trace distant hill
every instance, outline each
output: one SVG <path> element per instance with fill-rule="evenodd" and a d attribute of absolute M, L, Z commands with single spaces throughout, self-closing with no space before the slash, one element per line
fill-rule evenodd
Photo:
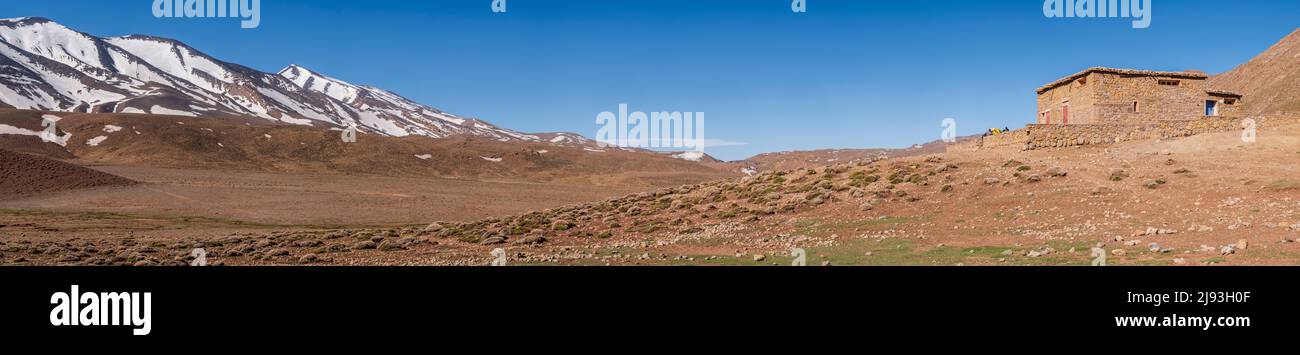
<path fill-rule="evenodd" d="M 68 163 L 35 155 L 0 149 L 0 199 L 31 194 L 54 192 L 97 187 L 126 186 L 137 184 L 132 180 Z"/>
<path fill-rule="evenodd" d="M 0 147 L 88 164 L 129 165 L 207 169 L 227 169 L 274 172 L 316 172 L 392 176 L 515 180 L 543 182 L 554 181 L 588 182 L 603 184 L 662 186 L 692 183 L 740 175 L 718 167 L 661 153 L 637 149 L 599 148 L 576 135 L 562 133 L 550 134 L 547 141 L 506 141 L 469 135 L 436 139 L 421 136 L 395 137 L 372 134 L 357 135 L 356 143 L 344 143 L 340 130 L 263 122 L 242 122 L 223 119 L 144 114 L 68 113 L 7 109 L 0 109 Z M 58 116 L 59 142 L 43 142 L 38 136 L 43 116 Z"/>
<path fill-rule="evenodd" d="M 796 151 L 765 153 L 754 156 L 744 160 L 730 163 L 736 165 L 741 165 L 742 172 L 757 173 L 776 171 L 783 171 L 832 165 L 844 163 L 868 162 L 881 158 L 899 158 L 946 153 L 948 144 L 942 141 L 933 141 L 927 143 L 915 145 L 905 148 L 827 149 L 807 151 Z M 958 141 L 963 141 L 974 137 L 958 137 Z"/>

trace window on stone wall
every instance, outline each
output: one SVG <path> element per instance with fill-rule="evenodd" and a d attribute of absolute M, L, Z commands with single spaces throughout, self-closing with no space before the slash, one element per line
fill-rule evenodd
<path fill-rule="evenodd" d="M 1134 113 L 1138 113 L 1140 112 L 1139 108 L 1139 102 L 1137 101 L 1133 101 L 1132 104 L 1132 112 Z"/>
<path fill-rule="evenodd" d="M 1232 105 L 1236 104 L 1237 100 L 1233 98 L 1229 98 L 1224 100 L 1224 103 L 1228 105 Z"/>
<path fill-rule="evenodd" d="M 1181 81 L 1177 80 L 1173 80 L 1162 79 L 1158 80 L 1158 85 L 1169 86 L 1179 86 Z"/>

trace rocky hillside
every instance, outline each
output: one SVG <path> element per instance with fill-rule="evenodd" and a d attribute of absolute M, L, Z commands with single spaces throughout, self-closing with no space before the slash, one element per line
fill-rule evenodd
<path fill-rule="evenodd" d="M 1211 78 L 1211 87 L 1239 92 L 1245 96 L 1246 114 L 1262 114 L 1281 111 L 1290 112 L 1300 112 L 1300 30 L 1296 30 L 1271 47 L 1248 62 L 1230 71 Z"/>

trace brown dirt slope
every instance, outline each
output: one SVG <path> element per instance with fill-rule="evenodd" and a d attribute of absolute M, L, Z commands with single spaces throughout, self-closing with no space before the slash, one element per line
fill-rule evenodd
<path fill-rule="evenodd" d="M 0 149 L 0 199 L 18 196 L 96 187 L 119 186 L 128 186 L 136 183 L 131 180 L 72 164 L 33 155 Z"/>
<path fill-rule="evenodd" d="M 1246 106 L 1247 114 L 1262 114 L 1282 111 L 1289 112 L 1300 112 L 1300 30 L 1296 30 L 1274 45 L 1250 61 L 1230 71 L 1211 78 L 1211 87 L 1218 89 L 1235 91 L 1244 95 L 1243 101 Z"/>
<path fill-rule="evenodd" d="M 127 165 L 193 169 L 247 170 L 284 173 L 336 173 L 408 177 L 427 177 L 544 182 L 561 181 L 609 185 L 664 186 L 690 183 L 739 175 L 733 172 L 652 152 L 533 142 L 506 142 L 474 137 L 431 139 L 424 137 L 387 137 L 359 134 L 355 143 L 343 143 L 340 131 L 313 127 L 162 115 L 49 113 L 61 117 L 58 128 L 62 134 L 72 134 L 65 148 L 52 143 L 41 143 L 32 136 L 0 135 L 0 147 L 20 147 L 29 152 L 64 158 L 60 153 L 74 155 L 82 164 Z M 28 129 L 39 129 L 41 112 L 0 109 L 0 123 Z"/>
<path fill-rule="evenodd" d="M 947 143 L 942 141 L 933 141 L 927 143 L 899 149 L 880 148 L 858 149 L 829 149 L 806 151 L 791 151 L 759 154 L 745 160 L 733 163 L 753 169 L 758 172 L 780 171 L 809 168 L 845 163 L 870 162 L 884 157 L 895 158 L 922 156 L 947 152 Z M 959 137 L 957 141 L 964 141 L 975 137 Z"/>

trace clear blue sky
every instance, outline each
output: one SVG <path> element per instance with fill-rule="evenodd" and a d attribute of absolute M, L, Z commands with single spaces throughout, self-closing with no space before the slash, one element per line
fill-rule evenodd
<path fill-rule="evenodd" d="M 319 1 L 262 0 L 262 27 L 244 31 L 231 19 L 153 19 L 150 0 L 77 1 L 5 1 L 0 17 L 43 16 L 97 36 L 146 34 L 179 39 L 215 57 L 272 73 L 293 62 L 346 81 L 382 87 L 429 105 L 523 131 L 571 131 L 594 137 L 596 115 L 626 102 L 633 110 L 706 112 L 707 137 L 748 144 L 708 149 L 722 159 L 741 159 L 760 152 L 829 148 L 898 147 L 938 139 L 943 117 L 957 118 L 959 134 L 974 134 L 992 126 L 1020 126 L 1034 119 L 1034 87 L 1093 65 L 1163 70 L 1198 69 L 1217 74 L 1245 61 L 1299 26 L 1300 1 L 1154 0 L 1151 28 L 1136 31 L 1126 19 L 1047 19 L 1042 14 L 1043 0 L 870 1 L 808 0 L 808 13 L 792 14 L 789 0 L 509 0 L 507 14 L 490 13 L 490 0 L 402 1 Z"/>

